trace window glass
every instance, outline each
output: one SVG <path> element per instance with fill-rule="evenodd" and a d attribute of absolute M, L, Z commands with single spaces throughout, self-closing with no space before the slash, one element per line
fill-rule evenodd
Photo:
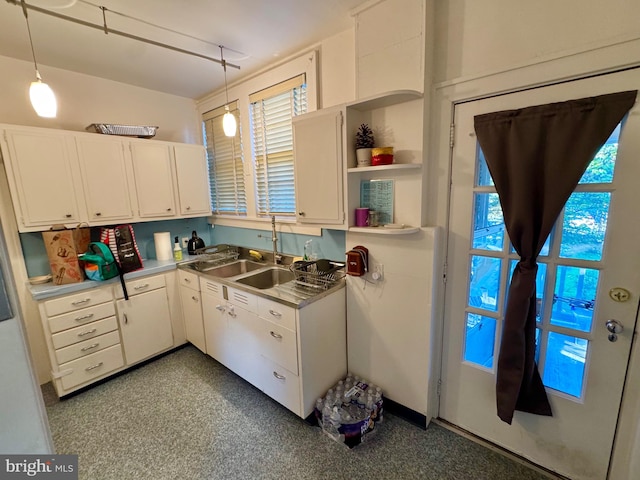
<path fill-rule="evenodd" d="M 500 279 L 501 259 L 492 257 L 472 255 L 470 265 L 470 280 L 468 305 L 474 307 L 497 312 L 499 295 Z"/>
<path fill-rule="evenodd" d="M 582 396 L 586 357 L 588 346 L 588 340 L 576 337 L 549 331 L 548 336 L 547 347 L 543 378 L 544 385 L 551 388 L 578 398 Z"/>
<path fill-rule="evenodd" d="M 244 176 L 244 165 L 242 149 L 241 129 L 239 129 L 234 137 L 225 136 L 222 124 L 222 118 L 225 112 L 224 106 L 203 114 L 203 136 L 205 143 L 209 172 L 211 203 L 212 212 L 217 214 L 236 215 L 246 215 L 247 209 Z M 236 116 L 237 124 L 240 125 L 239 112 L 235 106 L 236 102 L 233 102 L 231 112 Z"/>
<path fill-rule="evenodd" d="M 609 207 L 611 199 L 611 192 L 573 192 L 565 206 L 560 251 L 560 257 L 567 258 L 598 261 L 602 259 L 602 255 L 607 225 Z"/>
<path fill-rule="evenodd" d="M 579 184 L 598 183 L 612 183 L 618 148 L 618 141 L 620 133 L 621 125 L 620 123 L 610 136 L 607 141 L 598 152 L 587 168 L 580 181 Z"/>
<path fill-rule="evenodd" d="M 493 368 L 494 349 L 496 326 L 496 319 L 472 313 L 467 313 L 464 360 L 486 368 Z"/>
<path fill-rule="evenodd" d="M 502 251 L 505 231 L 501 207 L 497 193 L 476 193 L 474 197 L 474 219 L 473 242 L 473 248 L 478 249 Z"/>
<path fill-rule="evenodd" d="M 566 266 L 558 266 L 557 270 L 551 318 L 551 324 L 586 332 L 591 330 L 599 274 L 599 270 Z"/>
<path fill-rule="evenodd" d="M 268 92 L 263 95 L 256 94 L 251 102 L 252 143 L 256 188 L 256 205 L 258 215 L 295 215 L 295 189 L 292 118 L 307 111 L 306 84 L 297 82 L 294 86 L 290 86 L 291 81 L 284 82 L 286 89 L 276 87 L 272 95 Z"/>

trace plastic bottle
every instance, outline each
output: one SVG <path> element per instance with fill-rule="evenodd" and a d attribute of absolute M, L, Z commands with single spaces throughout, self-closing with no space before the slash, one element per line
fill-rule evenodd
<path fill-rule="evenodd" d="M 179 243 L 179 239 L 177 235 L 175 238 L 173 253 L 174 259 L 176 261 L 181 261 L 182 259 L 182 250 Z"/>
<path fill-rule="evenodd" d="M 312 239 L 305 241 L 304 248 L 304 253 L 303 260 L 306 261 L 310 261 L 312 256 L 313 256 L 313 247 L 312 243 L 313 241 Z"/>

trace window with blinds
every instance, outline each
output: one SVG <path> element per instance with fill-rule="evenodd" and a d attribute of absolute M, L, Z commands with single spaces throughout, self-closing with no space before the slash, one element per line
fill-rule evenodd
<path fill-rule="evenodd" d="M 224 136 L 222 118 L 225 112 L 225 108 L 221 107 L 208 112 L 203 115 L 203 132 L 209 169 L 209 175 L 211 190 L 211 204 L 213 213 L 231 215 L 247 215 L 247 206 L 245 190 L 243 160 L 241 136 L 241 130 L 233 137 Z M 237 124 L 241 125 L 236 101 L 229 104 L 231 113 L 236 117 Z"/>
<path fill-rule="evenodd" d="M 307 99 L 305 78 L 304 74 L 250 95 L 253 157 L 255 170 L 256 194 L 256 211 L 258 216 L 273 215 L 295 215 L 295 191 L 293 145 L 292 117 L 307 112 Z"/>

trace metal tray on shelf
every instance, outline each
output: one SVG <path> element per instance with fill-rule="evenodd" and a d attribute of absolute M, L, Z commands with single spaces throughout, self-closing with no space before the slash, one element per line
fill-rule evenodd
<path fill-rule="evenodd" d="M 111 135 L 116 135 L 143 138 L 151 138 L 155 136 L 158 126 L 143 126 L 121 125 L 113 124 L 95 123 L 87 126 L 85 129 L 90 132 Z"/>

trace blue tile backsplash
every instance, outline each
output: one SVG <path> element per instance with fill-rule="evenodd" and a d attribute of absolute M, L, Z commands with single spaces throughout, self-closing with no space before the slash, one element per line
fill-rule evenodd
<path fill-rule="evenodd" d="M 143 259 L 155 259 L 154 232 L 169 231 L 172 237 L 191 237 L 191 232 L 195 229 L 206 245 L 212 245 L 224 243 L 265 250 L 272 250 L 271 231 L 221 226 L 211 227 L 206 217 L 197 218 L 157 221 L 132 224 L 139 249 Z M 278 250 L 284 253 L 303 256 L 306 240 L 312 240 L 314 253 L 320 258 L 327 258 L 343 262 L 345 258 L 345 231 L 323 229 L 321 237 L 281 232 L 287 227 L 278 225 Z M 21 233 L 20 236 L 28 277 L 50 274 L 50 268 L 41 232 Z M 92 240 L 99 241 L 100 227 L 93 227 L 92 232 Z"/>

